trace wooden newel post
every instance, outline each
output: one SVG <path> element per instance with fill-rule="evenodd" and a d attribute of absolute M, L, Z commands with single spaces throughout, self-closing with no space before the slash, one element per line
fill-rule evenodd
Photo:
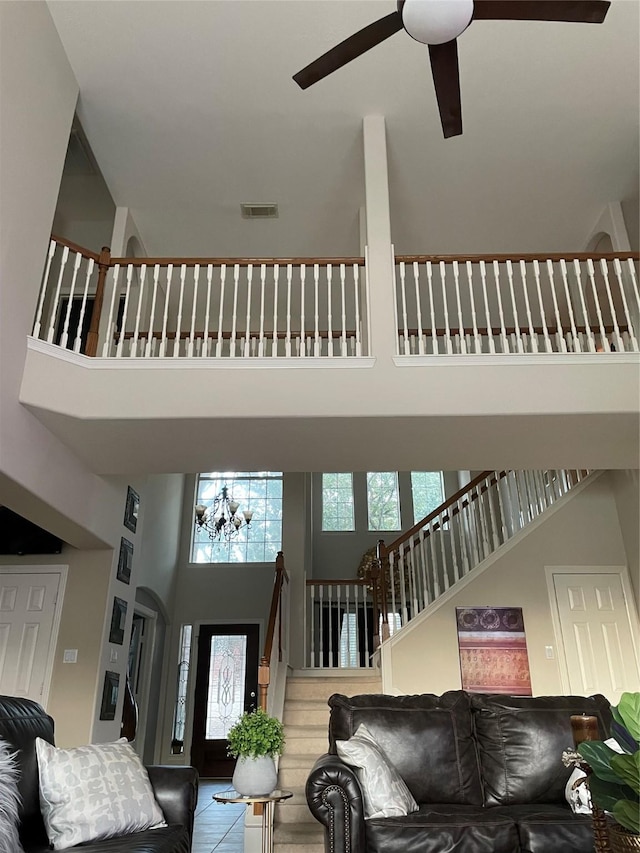
<path fill-rule="evenodd" d="M 377 544 L 377 560 L 379 568 L 379 597 L 381 608 L 382 620 L 381 629 L 382 641 L 388 639 L 390 635 L 388 615 L 389 590 L 387 569 L 388 565 L 388 552 L 384 540 L 379 540 Z"/>
<path fill-rule="evenodd" d="M 94 358 L 97 353 L 100 321 L 104 295 L 106 276 L 111 264 L 111 256 L 109 247 L 103 247 L 98 260 L 98 277 L 91 318 L 85 354 Z"/>
<path fill-rule="evenodd" d="M 267 696 L 270 678 L 270 669 L 269 662 L 266 657 L 262 657 L 258 669 L 259 706 L 263 711 L 267 712 Z"/>

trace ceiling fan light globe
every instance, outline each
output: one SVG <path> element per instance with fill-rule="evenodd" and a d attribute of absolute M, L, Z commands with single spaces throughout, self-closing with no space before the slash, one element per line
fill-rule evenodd
<path fill-rule="evenodd" d="M 402 10 L 402 20 L 404 28 L 411 37 L 424 44 L 442 44 L 457 38 L 467 27 L 471 21 L 474 7 L 473 0 L 405 0 Z"/>

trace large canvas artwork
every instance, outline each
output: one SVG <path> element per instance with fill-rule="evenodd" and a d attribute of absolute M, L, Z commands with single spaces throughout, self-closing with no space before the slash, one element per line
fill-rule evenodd
<path fill-rule="evenodd" d="M 459 649 L 463 689 L 472 692 L 501 693 L 515 695 L 532 695 L 530 675 L 522 609 L 515 607 L 456 607 Z"/>

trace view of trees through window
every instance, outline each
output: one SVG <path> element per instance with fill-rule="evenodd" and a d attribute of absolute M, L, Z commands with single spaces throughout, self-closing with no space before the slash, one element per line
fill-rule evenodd
<path fill-rule="evenodd" d="M 411 517 L 409 506 L 404 507 L 405 498 L 408 505 L 409 491 L 408 475 L 404 474 L 404 494 L 400 488 L 398 472 L 369 472 L 365 474 L 339 473 L 322 473 L 322 532 L 348 532 L 356 530 L 356 519 L 354 489 L 354 478 L 360 478 L 361 491 L 355 490 L 364 500 L 366 479 L 366 507 L 367 529 L 371 531 L 394 531 L 402 529 L 402 508 L 404 515 L 404 526 L 418 522 L 445 501 L 442 471 L 412 471 L 410 475 L 410 492 L 413 510 L 413 522 L 408 521 Z"/>
<path fill-rule="evenodd" d="M 194 503 L 209 507 L 225 485 L 231 498 L 239 504 L 239 513 L 246 509 L 253 512 L 250 528 L 242 527 L 237 537 L 228 541 L 224 539 L 211 541 L 206 530 L 194 528 L 191 552 L 191 563 L 206 563 L 273 562 L 282 546 L 282 472 L 209 472 L 199 474 Z"/>

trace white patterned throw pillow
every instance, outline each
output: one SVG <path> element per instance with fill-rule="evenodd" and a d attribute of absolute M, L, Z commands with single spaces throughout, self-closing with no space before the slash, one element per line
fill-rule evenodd
<path fill-rule="evenodd" d="M 15 751 L 11 745 L 0 738 L 0 853 L 23 853 L 23 849 L 20 843 L 18 835 L 18 812 L 20 801 L 18 790 L 19 771 L 15 758 Z"/>
<path fill-rule="evenodd" d="M 364 801 L 365 819 L 384 817 L 403 816 L 416 811 L 419 807 L 405 783 L 365 725 L 360 725 L 355 733 L 348 741 L 336 741 L 337 755 L 347 764 L 355 768 L 363 791 Z"/>
<path fill-rule="evenodd" d="M 36 738 L 41 809 L 50 844 L 57 850 L 80 844 L 165 826 L 164 816 L 156 801 L 147 772 L 138 756 L 124 737 L 115 743 L 96 744 L 68 749 L 58 749 L 42 739 Z"/>

